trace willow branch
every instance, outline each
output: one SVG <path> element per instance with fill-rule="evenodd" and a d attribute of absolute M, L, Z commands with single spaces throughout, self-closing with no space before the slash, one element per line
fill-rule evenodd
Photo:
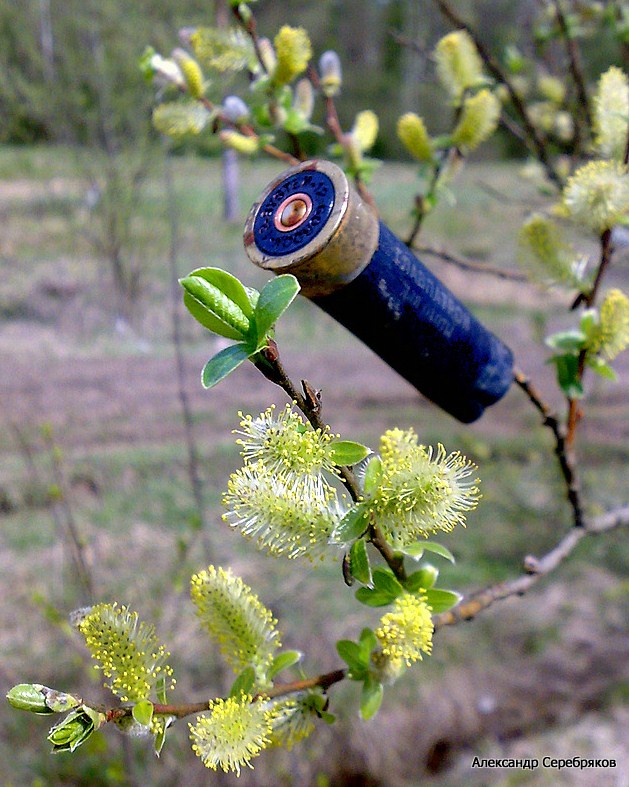
<path fill-rule="evenodd" d="M 333 685 L 345 679 L 347 675 L 347 669 L 338 669 L 315 677 L 283 684 L 274 685 L 269 690 L 253 695 L 252 702 L 280 697 L 314 688 L 321 688 L 325 691 Z M 157 715 L 172 716 L 179 719 L 205 712 L 209 709 L 209 701 L 205 700 L 197 703 L 167 704 L 154 704 L 153 713 Z M 105 722 L 115 722 L 132 715 L 133 706 L 126 706 L 118 707 L 107 710 L 87 704 L 97 710 L 101 710 L 105 715 Z"/>
<path fill-rule="evenodd" d="M 472 39 L 482 60 L 494 78 L 505 86 L 514 108 L 521 120 L 528 141 L 540 162 L 543 166 L 549 179 L 562 189 L 563 183 L 562 179 L 556 171 L 550 159 L 545 141 L 533 124 L 525 104 L 519 95 L 508 76 L 480 39 L 475 31 L 456 14 L 445 0 L 433 0 L 443 15 L 456 28 L 465 30 Z"/>
<path fill-rule="evenodd" d="M 543 418 L 543 425 L 551 430 L 555 439 L 555 451 L 566 487 L 568 501 L 572 509 L 574 527 L 581 529 L 584 525 L 584 516 L 580 493 L 580 486 L 576 471 L 574 456 L 567 441 L 566 434 L 556 415 L 552 411 L 550 407 L 546 404 L 528 377 L 516 367 L 514 371 L 514 378 L 516 383 L 524 392 Z"/>
<path fill-rule="evenodd" d="M 466 259 L 436 246 L 428 245 L 422 245 L 420 246 L 414 246 L 413 250 L 436 257 L 445 262 L 453 265 L 463 270 L 490 275 L 497 278 L 519 282 L 524 282 L 528 281 L 527 277 L 519 272 L 515 272 L 480 263 Z"/>
<path fill-rule="evenodd" d="M 625 505 L 600 516 L 581 528 L 572 528 L 558 543 L 553 549 L 540 558 L 527 556 L 524 561 L 524 572 L 516 578 L 490 586 L 465 598 L 453 609 L 432 617 L 436 629 L 470 620 L 497 601 L 510 597 L 523 595 L 543 577 L 554 571 L 574 550 L 578 543 L 584 538 L 605 533 L 622 526 L 629 526 L 629 505 Z"/>
<path fill-rule="evenodd" d="M 329 428 L 321 416 L 321 404 L 320 393 L 311 386 L 306 380 L 302 380 L 303 394 L 299 391 L 286 372 L 280 359 L 277 345 L 273 340 L 269 340 L 268 346 L 259 353 L 255 365 L 267 379 L 282 388 L 289 397 L 306 417 L 314 429 L 318 429 L 324 432 Z M 380 553 L 397 578 L 402 581 L 406 578 L 406 574 L 403 563 L 395 554 L 376 525 L 372 524 L 370 528 L 370 541 Z M 355 475 L 350 467 L 339 467 L 340 476 L 353 501 L 358 501 L 362 495 Z"/>

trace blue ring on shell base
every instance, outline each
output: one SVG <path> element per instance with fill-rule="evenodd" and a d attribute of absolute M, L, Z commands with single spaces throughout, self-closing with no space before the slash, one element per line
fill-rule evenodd
<path fill-rule="evenodd" d="M 331 179 L 324 173 L 312 169 L 290 175 L 268 195 L 259 208 L 254 224 L 254 238 L 256 246 L 264 253 L 274 257 L 298 252 L 314 239 L 324 227 L 332 212 L 335 200 L 335 191 Z M 283 232 L 275 227 L 274 218 L 278 208 L 291 195 L 299 192 L 307 194 L 313 202 L 310 214 L 304 223 L 296 228 Z"/>

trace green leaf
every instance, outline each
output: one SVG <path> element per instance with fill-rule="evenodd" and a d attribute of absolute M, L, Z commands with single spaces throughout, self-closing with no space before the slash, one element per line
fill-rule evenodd
<path fill-rule="evenodd" d="M 366 543 L 364 539 L 358 539 L 352 546 L 350 550 L 350 571 L 353 577 L 364 585 L 372 586 L 372 573 Z"/>
<path fill-rule="evenodd" d="M 134 720 L 143 726 L 148 727 L 151 723 L 152 720 L 154 707 L 152 702 L 146 698 L 137 702 L 132 709 L 132 713 Z"/>
<path fill-rule="evenodd" d="M 365 495 L 371 495 L 376 491 L 380 483 L 382 475 L 382 462 L 379 456 L 376 456 L 371 459 L 366 468 L 364 479 L 363 488 Z"/>
<path fill-rule="evenodd" d="M 167 729 L 173 724 L 176 719 L 176 716 L 164 716 L 162 725 L 161 723 L 154 740 L 154 750 L 156 755 L 159 756 L 165 742 Z"/>
<path fill-rule="evenodd" d="M 180 138 L 189 135 L 199 135 L 213 119 L 216 113 L 209 112 L 200 102 L 193 99 L 186 99 L 170 102 L 159 105 L 153 110 L 152 121 L 154 126 L 157 131 L 173 138 Z"/>
<path fill-rule="evenodd" d="M 48 715 L 55 712 L 50 708 L 46 702 L 45 691 L 49 690 L 41 684 L 18 684 L 9 691 L 6 696 L 9 703 L 12 707 L 16 709 L 29 711 L 39 715 Z"/>
<path fill-rule="evenodd" d="M 192 271 L 188 276 L 197 276 L 208 282 L 222 292 L 225 296 L 239 307 L 246 317 L 251 318 L 255 307 L 255 303 L 251 304 L 253 299 L 256 303 L 259 295 L 256 289 L 245 287 L 239 279 L 227 271 L 220 268 L 212 267 L 203 267 Z"/>
<path fill-rule="evenodd" d="M 262 290 L 254 311 L 255 324 L 257 329 L 258 347 L 264 346 L 264 341 L 269 331 L 292 302 L 299 291 L 300 286 L 296 278 L 290 274 L 283 274 L 269 281 Z"/>
<path fill-rule="evenodd" d="M 371 652 L 378 647 L 378 641 L 372 629 L 368 628 L 364 628 L 361 632 L 359 639 L 359 643 L 361 654 L 361 659 L 365 664 L 369 664 Z"/>
<path fill-rule="evenodd" d="M 335 544 L 348 544 L 361 537 L 367 531 L 369 524 L 368 513 L 365 508 L 359 504 L 350 509 L 336 526 L 332 532 L 330 538 L 331 542 Z"/>
<path fill-rule="evenodd" d="M 380 607 L 389 605 L 393 600 L 389 594 L 384 592 L 371 589 L 367 587 L 361 587 L 356 590 L 355 597 L 360 603 L 370 607 Z"/>
<path fill-rule="evenodd" d="M 231 687 L 229 696 L 233 698 L 238 698 L 242 695 L 247 695 L 251 693 L 254 686 L 256 677 L 254 668 L 250 666 L 244 669 L 237 677 Z"/>
<path fill-rule="evenodd" d="M 165 675 L 159 679 L 156 684 L 156 695 L 159 703 L 163 704 L 167 704 L 167 683 Z"/>
<path fill-rule="evenodd" d="M 426 541 L 422 541 L 420 542 L 416 542 L 403 548 L 401 551 L 406 555 L 417 561 L 421 558 L 426 551 L 439 555 L 454 564 L 455 560 L 451 552 L 444 546 L 434 542 Z"/>
<path fill-rule="evenodd" d="M 223 271 L 208 268 L 199 270 L 180 280 L 180 283 L 185 290 L 184 303 L 194 318 L 210 331 L 229 339 L 241 340 L 247 338 L 251 330 L 250 314 L 252 313 L 251 304 L 244 288 L 238 280 Z M 210 275 L 208 272 L 224 274 L 233 281 L 221 276 Z M 237 283 L 243 292 L 239 293 L 232 283 Z M 231 294 L 237 291 L 238 301 L 232 299 Z M 226 286 L 230 295 L 222 290 L 221 286 Z M 241 308 L 241 303 L 246 304 L 245 309 Z M 216 284 L 210 278 L 217 279 Z"/>
<path fill-rule="evenodd" d="M 404 584 L 406 588 L 409 592 L 417 592 L 420 588 L 426 590 L 433 587 L 438 577 L 439 573 L 438 569 L 431 565 L 427 565 L 408 576 Z"/>
<path fill-rule="evenodd" d="M 426 589 L 427 602 L 431 608 L 433 613 L 436 614 L 446 611 L 458 604 L 462 597 L 462 595 L 454 591 L 438 589 Z"/>
<path fill-rule="evenodd" d="M 360 712 L 361 716 L 364 720 L 368 720 L 374 717 L 378 711 L 382 702 L 383 696 L 383 685 L 370 674 L 366 678 L 363 685 L 360 704 Z"/>
<path fill-rule="evenodd" d="M 373 572 L 373 589 L 362 587 L 357 590 L 355 596 L 358 601 L 368 606 L 374 607 L 385 606 L 391 603 L 400 595 L 405 591 L 403 587 L 388 569 L 376 568 Z"/>
<path fill-rule="evenodd" d="M 577 355 L 568 354 L 554 356 L 549 360 L 556 365 L 558 382 L 559 385 L 564 394 L 570 399 L 578 399 L 583 397 L 584 393 L 583 387 L 579 377 L 579 364 Z"/>
<path fill-rule="evenodd" d="M 328 448 L 328 454 L 333 463 L 338 466 L 349 466 L 354 465 L 366 458 L 370 450 L 369 448 L 357 442 L 341 440 L 336 440 L 331 443 Z"/>
<path fill-rule="evenodd" d="M 403 587 L 390 570 L 382 568 L 376 568 L 373 573 L 374 588 L 379 591 L 389 593 L 392 601 L 403 593 Z"/>
<path fill-rule="evenodd" d="M 267 675 L 269 679 L 273 679 L 278 674 L 282 671 L 292 666 L 300 661 L 303 655 L 300 651 L 294 650 L 281 651 L 274 659 L 271 666 L 268 671 Z"/>
<path fill-rule="evenodd" d="M 613 368 L 602 358 L 599 356 L 588 355 L 586 358 L 587 365 L 595 372 L 601 376 L 614 382 L 617 380 L 617 375 Z"/>
<path fill-rule="evenodd" d="M 574 329 L 566 331 L 559 332 L 546 338 L 545 343 L 550 347 L 566 353 L 579 353 L 586 341 L 586 336 L 582 331 Z"/>
<path fill-rule="evenodd" d="M 585 343 L 589 344 L 591 340 L 597 336 L 599 329 L 599 318 L 596 309 L 587 309 L 583 314 L 580 321 L 580 329 L 584 336 Z"/>
<path fill-rule="evenodd" d="M 238 343 L 222 350 L 207 362 L 202 371 L 202 383 L 204 388 L 211 388 L 227 376 L 252 355 L 251 349 L 244 343 Z"/>
<path fill-rule="evenodd" d="M 356 643 L 350 640 L 339 640 L 336 644 L 337 651 L 341 659 L 346 662 L 350 670 L 350 679 L 357 680 L 361 679 L 368 667 L 368 659 L 365 659 L 361 647 Z"/>

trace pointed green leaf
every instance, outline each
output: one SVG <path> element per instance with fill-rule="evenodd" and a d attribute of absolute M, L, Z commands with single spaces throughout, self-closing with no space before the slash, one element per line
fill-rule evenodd
<path fill-rule="evenodd" d="M 549 360 L 556 365 L 558 382 L 561 389 L 569 399 L 578 399 L 583 397 L 584 393 L 583 387 L 579 375 L 579 364 L 577 355 L 567 354 L 554 356 Z"/>
<path fill-rule="evenodd" d="M 402 552 L 415 560 L 419 560 L 427 550 L 444 558 L 454 564 L 455 560 L 449 549 L 442 545 L 431 541 L 424 541 L 420 542 L 416 542 L 402 549 Z"/>
<path fill-rule="evenodd" d="M 372 573 L 366 543 L 364 539 L 358 539 L 352 546 L 350 550 L 350 569 L 352 576 L 364 585 L 372 586 Z"/>
<path fill-rule="evenodd" d="M 426 589 L 427 602 L 432 610 L 433 614 L 437 614 L 448 610 L 458 604 L 462 597 L 461 594 L 454 591 L 438 589 Z"/>
<path fill-rule="evenodd" d="M 157 733 L 154 740 L 154 748 L 155 754 L 159 757 L 165 742 L 167 729 L 173 724 L 176 719 L 176 716 L 162 716 L 163 723 L 159 725 Z"/>
<path fill-rule="evenodd" d="M 420 588 L 426 590 L 433 587 L 438 577 L 439 571 L 433 565 L 426 565 L 419 570 L 409 575 L 404 584 L 406 588 L 409 592 L 417 592 Z"/>
<path fill-rule="evenodd" d="M 278 674 L 282 671 L 292 666 L 300 661 L 303 655 L 300 651 L 294 650 L 287 650 L 280 653 L 274 658 L 271 666 L 268 671 L 267 675 L 269 679 L 273 679 Z"/>
<path fill-rule="evenodd" d="M 378 568 L 374 570 L 373 575 L 374 588 L 378 591 L 390 594 L 391 602 L 405 591 L 400 583 L 389 569 Z"/>
<path fill-rule="evenodd" d="M 143 726 L 148 727 L 151 723 L 152 720 L 154 707 L 152 702 L 146 698 L 137 702 L 132 709 L 132 713 L 134 720 Z"/>
<path fill-rule="evenodd" d="M 246 360 L 249 358 L 252 353 L 249 347 L 243 343 L 238 343 L 222 350 L 207 362 L 202 371 L 202 383 L 205 388 L 211 388 L 227 376 Z"/>
<path fill-rule="evenodd" d="M 328 448 L 328 454 L 333 463 L 338 466 L 349 466 L 354 465 L 366 458 L 369 453 L 369 448 L 357 442 L 337 440 L 331 443 Z"/>
<path fill-rule="evenodd" d="M 356 590 L 355 597 L 360 603 L 370 607 L 380 607 L 389 605 L 394 600 L 389 593 L 371 589 L 367 587 L 361 587 Z"/>
<path fill-rule="evenodd" d="M 180 280 L 180 283 L 185 290 L 184 297 L 184 304 L 194 318 L 210 331 L 229 339 L 243 340 L 247 337 L 251 328 L 249 319 L 238 305 L 211 283 L 206 281 L 203 277 L 191 275 Z"/>
<path fill-rule="evenodd" d="M 227 271 L 220 268 L 210 267 L 204 267 L 193 270 L 189 275 L 200 277 L 215 287 L 240 308 L 246 317 L 251 317 L 259 294 L 256 290 L 244 286 L 239 279 Z"/>
<path fill-rule="evenodd" d="M 365 495 L 371 495 L 378 487 L 380 483 L 382 475 L 382 462 L 379 456 L 374 456 L 367 466 L 365 473 L 363 487 Z"/>
<path fill-rule="evenodd" d="M 367 531 L 369 524 L 368 513 L 364 507 L 359 504 L 350 509 L 336 526 L 332 532 L 330 539 L 331 543 L 338 544 L 348 544 L 362 536 Z"/>
<path fill-rule="evenodd" d="M 587 365 L 594 371 L 601 376 L 614 382 L 617 380 L 617 375 L 613 368 L 602 358 L 599 356 L 588 355 L 586 361 Z"/>
<path fill-rule="evenodd" d="M 336 644 L 337 651 L 342 660 L 346 662 L 351 671 L 350 678 L 356 680 L 364 673 L 368 666 L 368 661 L 364 660 L 361 648 L 358 644 L 350 640 L 339 640 Z"/>
<path fill-rule="evenodd" d="M 233 698 L 238 698 L 242 695 L 247 695 L 251 693 L 254 687 L 256 675 L 253 667 L 247 667 L 238 675 L 231 687 L 229 696 Z"/>
<path fill-rule="evenodd" d="M 159 703 L 163 704 L 167 704 L 167 682 L 165 677 L 161 677 L 156 684 L 156 695 Z"/>
<path fill-rule="evenodd" d="M 560 332 L 546 338 L 545 343 L 551 348 L 570 353 L 578 353 L 583 347 L 587 338 L 582 331 L 576 330 L 569 330 Z"/>
<path fill-rule="evenodd" d="M 365 720 L 369 720 L 375 716 L 379 709 L 383 698 L 383 685 L 370 674 L 369 674 L 364 682 L 361 695 L 360 710 L 361 717 Z"/>
<path fill-rule="evenodd" d="M 259 347 L 273 326 L 292 302 L 299 291 L 300 286 L 296 278 L 290 274 L 283 274 L 269 281 L 261 291 L 254 312 Z"/>
<path fill-rule="evenodd" d="M 378 641 L 373 631 L 369 628 L 364 628 L 361 633 L 359 640 L 359 643 L 361 655 L 361 659 L 365 664 L 369 664 L 372 651 L 378 647 Z"/>

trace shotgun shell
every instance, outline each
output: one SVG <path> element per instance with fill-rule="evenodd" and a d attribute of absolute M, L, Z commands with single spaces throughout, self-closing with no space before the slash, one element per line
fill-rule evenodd
<path fill-rule="evenodd" d="M 259 202 L 254 204 L 246 221 L 244 240 L 249 259 L 264 270 L 295 275 L 305 295 L 347 328 L 429 399 L 464 423 L 479 419 L 486 407 L 501 399 L 513 382 L 513 360 L 511 350 L 481 324 L 381 221 L 351 186 L 341 169 L 327 160 L 307 161 L 282 173 L 266 189 Z"/>

